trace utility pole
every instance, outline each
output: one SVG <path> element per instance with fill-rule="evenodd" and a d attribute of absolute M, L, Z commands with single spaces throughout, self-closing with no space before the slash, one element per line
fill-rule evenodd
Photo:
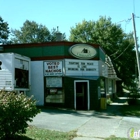
<path fill-rule="evenodd" d="M 132 12 L 132 18 L 134 31 L 134 38 L 136 51 L 137 67 L 138 67 L 138 87 L 140 87 L 140 68 L 139 57 L 139 53 L 138 49 L 137 40 L 136 32 L 135 23 L 134 14 Z"/>

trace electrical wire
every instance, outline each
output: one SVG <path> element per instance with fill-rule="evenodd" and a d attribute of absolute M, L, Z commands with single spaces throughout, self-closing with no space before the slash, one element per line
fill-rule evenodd
<path fill-rule="evenodd" d="M 120 50 L 117 51 L 114 53 L 109 56 L 112 56 L 118 53 L 119 51 Z"/>
<path fill-rule="evenodd" d="M 124 52 L 129 48 L 130 44 L 129 44 L 119 56 L 114 59 L 114 60 L 118 59 L 121 55 L 123 55 Z"/>
<path fill-rule="evenodd" d="M 118 22 L 117 23 L 117 24 L 121 22 L 126 22 L 125 25 L 125 33 L 126 31 L 126 27 L 130 22 L 132 19 L 133 18 L 128 18 L 127 20 L 125 19 Z M 113 56 L 116 55 L 119 51 L 120 50 L 117 51 L 114 53 L 109 56 Z M 121 54 L 124 54 L 122 53 L 126 50 L 124 50 L 118 57 L 113 60 L 115 60 L 121 56 Z"/>

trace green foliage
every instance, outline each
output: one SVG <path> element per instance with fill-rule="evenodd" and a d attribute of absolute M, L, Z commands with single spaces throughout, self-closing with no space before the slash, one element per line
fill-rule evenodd
<path fill-rule="evenodd" d="M 26 95 L 22 94 L 17 94 L 13 92 L 7 92 L 3 90 L 4 91 L 0 91 L 0 138 L 9 138 L 9 139 L 13 137 L 17 134 L 21 134 L 26 132 L 26 128 L 28 127 L 28 123 L 26 122 L 30 121 L 31 122 L 33 117 L 38 113 L 41 111 L 36 108 L 36 101 L 31 98 L 33 97 L 27 97 Z"/>
<path fill-rule="evenodd" d="M 131 88 L 130 86 L 130 90 L 129 88 L 130 92 L 128 98 L 129 96 L 129 100 L 128 101 L 129 105 L 136 105 L 138 101 L 138 100 L 140 97 L 140 90 L 137 85 L 136 83 L 135 86 L 134 84 Z"/>
<path fill-rule="evenodd" d="M 123 84 L 125 87 L 129 87 L 130 85 L 134 83 L 136 68 L 135 66 L 136 62 L 136 58 L 134 48 L 134 42 L 133 37 L 131 33 L 129 34 L 124 33 L 124 32 L 120 26 L 113 23 L 112 24 L 111 18 L 101 17 L 96 21 L 88 21 L 84 20 L 80 23 L 76 24 L 74 28 L 73 26 L 70 31 L 70 36 L 69 40 L 75 42 L 89 43 L 98 44 L 104 49 L 108 56 L 110 56 L 111 59 L 113 63 L 118 76 L 123 81 L 117 82 L 121 85 Z M 120 86 L 121 89 L 122 86 Z"/>
<path fill-rule="evenodd" d="M 0 45 L 1 43 L 4 44 L 6 43 L 10 32 L 9 31 L 8 23 L 6 22 L 4 22 L 4 21 L 0 15 Z"/>
<path fill-rule="evenodd" d="M 109 105 L 113 102 L 112 101 L 110 97 L 109 98 L 108 97 L 106 101 L 107 105 Z"/>
<path fill-rule="evenodd" d="M 13 38 L 11 38 L 12 43 L 18 44 L 19 42 L 19 44 L 26 43 L 39 43 L 43 42 L 56 41 L 56 33 L 57 31 L 54 27 L 51 31 L 51 33 L 45 25 L 39 24 L 34 21 L 32 21 L 26 20 L 23 25 L 20 29 L 21 30 L 12 30 L 12 34 Z M 63 34 L 63 39 L 65 39 L 65 34 Z"/>
<path fill-rule="evenodd" d="M 50 40 L 50 33 L 48 29 L 44 25 L 40 24 L 38 24 L 34 21 L 32 21 L 26 20 L 23 25 L 20 29 L 21 30 L 12 30 L 13 39 L 12 37 L 11 41 L 14 43 L 36 43 L 45 42 Z"/>
<path fill-rule="evenodd" d="M 29 128 L 28 126 L 27 133 L 24 135 L 27 136 L 29 138 L 36 140 L 72 140 L 75 136 L 76 138 L 76 131 L 72 131 L 66 132 L 55 131 L 44 129 L 37 128 L 32 126 L 30 126 Z"/>

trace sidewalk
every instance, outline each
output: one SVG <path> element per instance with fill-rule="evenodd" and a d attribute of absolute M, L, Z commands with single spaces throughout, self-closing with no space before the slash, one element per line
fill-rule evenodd
<path fill-rule="evenodd" d="M 110 104 L 112 105 L 107 106 L 107 109 L 100 112 L 96 112 L 93 117 L 79 128 L 78 127 L 77 133 L 77 137 L 72 140 L 102 140 L 105 138 L 109 138 L 110 136 L 115 137 L 125 138 L 129 138 L 131 128 L 134 128 L 135 132 L 136 131 L 140 130 L 140 125 L 139 127 L 140 122 L 140 118 L 134 117 L 126 117 L 121 114 L 120 109 L 125 106 L 127 106 L 126 99 L 128 98 L 122 97 L 119 98 L 114 100 L 114 102 Z"/>
<path fill-rule="evenodd" d="M 95 140 L 99 140 L 113 136 L 123 138 L 128 138 L 130 133 L 129 131 L 132 126 L 135 130 L 139 130 L 140 128 L 139 123 L 140 125 L 140 120 L 139 118 L 131 117 L 126 117 L 112 116 L 108 118 L 102 117 L 104 118 L 95 118 L 95 117 L 91 119 L 83 125 L 78 129 L 77 134 L 78 137 L 77 137 L 72 140 L 86 140 L 91 139 Z"/>

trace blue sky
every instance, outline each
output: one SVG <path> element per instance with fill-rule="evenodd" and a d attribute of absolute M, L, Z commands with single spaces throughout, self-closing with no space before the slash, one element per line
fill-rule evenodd
<path fill-rule="evenodd" d="M 83 19 L 88 20 L 92 20 L 97 21 L 101 15 L 102 16 L 111 17 L 113 23 L 120 24 L 124 31 L 128 33 L 129 32 L 133 31 L 132 20 L 128 21 L 131 17 L 131 13 L 134 13 L 137 17 L 136 19 L 135 17 L 137 35 L 140 39 L 140 17 L 140 7 L 140 0 L 0 0 L 0 15 L 4 20 L 4 21 L 8 22 L 10 29 L 19 29 L 27 19 L 31 21 L 35 21 L 40 24 L 44 25 L 50 30 L 59 26 L 59 29 L 63 34 L 65 31 L 67 39 L 69 36 L 69 32 L 71 27 L 75 26 L 75 24 L 81 22 Z"/>

